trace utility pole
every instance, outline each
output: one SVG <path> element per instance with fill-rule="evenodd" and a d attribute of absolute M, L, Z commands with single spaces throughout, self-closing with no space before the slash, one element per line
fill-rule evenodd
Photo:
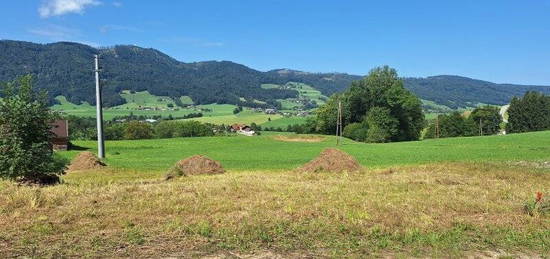
<path fill-rule="evenodd" d="M 338 106 L 337 118 L 336 133 L 337 142 L 336 145 L 340 145 L 341 144 L 342 132 L 342 108 L 341 101 L 339 101 Z"/>
<path fill-rule="evenodd" d="M 480 136 L 483 136 L 482 120 L 481 118 L 480 118 L 479 122 L 479 126 Z"/>
<path fill-rule="evenodd" d="M 94 55 L 95 71 L 94 69 L 95 74 L 96 96 L 96 108 L 97 130 L 98 153 L 99 159 L 104 159 L 105 157 L 104 139 L 103 134 L 103 123 L 102 102 L 101 91 L 99 73 L 100 72 L 99 65 L 99 59 L 98 55 Z"/>
<path fill-rule="evenodd" d="M 439 114 L 436 118 L 435 133 L 435 137 L 438 138 L 439 138 Z"/>

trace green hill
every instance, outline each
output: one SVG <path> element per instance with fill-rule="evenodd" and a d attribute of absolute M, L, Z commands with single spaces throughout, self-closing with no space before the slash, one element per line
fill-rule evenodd
<path fill-rule="evenodd" d="M 281 99 L 285 108 L 293 108 L 292 99 L 298 99 L 305 94 L 296 89 L 280 87 L 261 87 L 269 84 L 283 86 L 290 82 L 309 85 L 314 95 L 329 96 L 336 92 L 342 91 L 361 76 L 338 73 L 313 73 L 284 69 L 261 72 L 242 65 L 227 61 L 213 61 L 189 63 L 181 62 L 157 50 L 126 45 L 98 49 L 78 43 L 62 42 L 47 44 L 38 44 L 20 41 L 0 40 L 0 82 L 10 81 L 23 74 L 34 74 L 37 87 L 48 91 L 52 104 L 57 103 L 56 96 L 64 96 L 70 103 L 79 104 L 86 102 L 91 105 L 95 104 L 95 93 L 93 73 L 93 54 L 100 54 L 103 71 L 104 101 L 106 106 L 117 106 L 127 102 L 122 91 L 127 90 L 138 92 L 148 91 L 151 95 L 169 97 L 180 106 L 187 104 L 209 104 L 213 103 L 241 105 L 251 107 L 281 107 Z M 457 76 L 435 76 L 424 78 L 404 78 L 405 86 L 422 99 L 454 109 L 475 106 L 481 103 L 499 105 L 507 104 L 512 97 L 522 95 L 526 91 L 532 90 L 550 93 L 550 86 L 530 86 L 507 84 L 499 84 Z"/>

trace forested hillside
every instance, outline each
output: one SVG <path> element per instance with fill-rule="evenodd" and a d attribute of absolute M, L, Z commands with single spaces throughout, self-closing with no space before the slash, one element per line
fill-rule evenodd
<path fill-rule="evenodd" d="M 432 101 L 439 104 L 447 106 L 454 109 L 464 107 L 473 107 L 479 104 L 494 104 L 501 105 L 509 103 L 512 97 L 517 97 L 521 96 L 528 91 L 535 91 L 550 94 L 550 86 L 538 86 L 505 84 L 497 84 L 485 81 L 472 79 L 466 77 L 445 75 L 423 78 L 406 78 L 404 81 L 407 88 L 423 99 Z"/>
<path fill-rule="evenodd" d="M 180 62 L 157 50 L 125 45 L 97 49 L 83 44 L 64 42 L 48 44 L 38 44 L 20 41 L 0 40 L 0 82 L 11 81 L 17 77 L 26 74 L 33 74 L 37 88 L 47 90 L 53 104 L 55 96 L 64 95 L 70 102 L 78 104 L 85 101 L 95 105 L 93 70 L 93 54 L 100 54 L 103 71 L 104 98 L 106 106 L 114 106 L 126 102 L 120 95 L 123 90 L 146 91 L 154 95 L 175 97 L 188 96 L 197 104 L 222 103 L 250 106 L 277 106 L 277 99 L 297 98 L 299 94 L 296 90 L 280 88 L 262 88 L 261 84 L 277 84 L 282 85 L 288 82 L 297 82 L 309 85 L 327 96 L 346 89 L 355 80 L 359 80 L 361 76 L 338 73 L 310 73 L 286 69 L 282 69 L 262 72 L 228 61 L 215 61 L 188 63 Z M 405 86 L 421 98 L 453 108 L 474 106 L 479 103 L 496 104 L 501 105 L 509 102 L 513 96 L 521 96 L 527 89 L 550 93 L 550 86 L 530 86 L 503 84 L 498 84 L 456 76 L 437 76 L 425 78 L 405 78 Z"/>

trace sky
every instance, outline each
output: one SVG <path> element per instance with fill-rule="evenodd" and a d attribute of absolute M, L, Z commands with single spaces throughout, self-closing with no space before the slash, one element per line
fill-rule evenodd
<path fill-rule="evenodd" d="M 422 77 L 445 74 L 465 76 L 500 83 L 550 85 L 550 0 L 463 0 L 457 1 L 423 0 L 380 1 L 358 0 L 176 0 L 153 1 L 149 0 L 4 0 L 0 9 L 0 39 L 21 40 L 42 43 L 65 41 L 79 42 L 93 46 L 133 45 L 157 49 L 183 62 L 214 60 L 230 60 L 262 71 L 284 68 L 313 72 L 339 72 L 363 75 L 376 66 L 387 65 L 396 68 L 401 77 Z"/>

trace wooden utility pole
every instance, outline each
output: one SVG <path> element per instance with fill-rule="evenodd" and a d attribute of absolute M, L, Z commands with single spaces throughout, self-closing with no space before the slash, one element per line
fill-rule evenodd
<path fill-rule="evenodd" d="M 342 106 L 341 101 L 339 101 L 338 106 L 337 118 L 336 129 L 336 135 L 337 141 L 336 145 L 340 145 L 341 144 L 342 132 Z"/>
<path fill-rule="evenodd" d="M 482 121 L 481 117 L 479 120 L 479 128 L 480 136 L 483 136 Z"/>
<path fill-rule="evenodd" d="M 94 69 L 95 74 L 96 96 L 96 108 L 97 130 L 98 153 L 99 159 L 104 159 L 105 157 L 104 139 L 103 134 L 103 120 L 102 105 L 102 101 L 100 81 L 99 72 L 100 72 L 99 65 L 99 59 L 98 55 L 94 55 L 95 71 Z"/>
<path fill-rule="evenodd" d="M 435 133 L 435 137 L 438 138 L 439 138 L 439 114 L 436 118 Z"/>

